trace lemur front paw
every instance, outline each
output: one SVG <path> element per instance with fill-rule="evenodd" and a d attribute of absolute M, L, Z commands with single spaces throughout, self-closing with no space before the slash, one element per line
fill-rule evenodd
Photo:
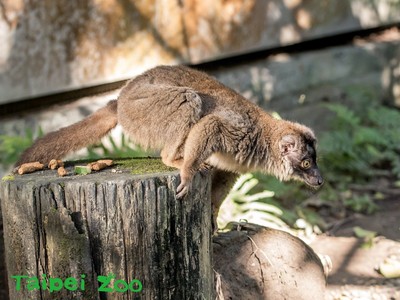
<path fill-rule="evenodd" d="M 181 182 L 177 188 L 176 193 L 176 198 L 178 199 L 182 199 L 188 192 L 191 184 L 191 180 L 184 178 L 186 177 L 181 176 Z"/>

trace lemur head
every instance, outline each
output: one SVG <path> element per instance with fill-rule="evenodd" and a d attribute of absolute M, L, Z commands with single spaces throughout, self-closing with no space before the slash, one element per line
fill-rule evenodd
<path fill-rule="evenodd" d="M 293 179 L 302 181 L 314 188 L 320 187 L 324 181 L 316 162 L 316 139 L 312 131 L 307 127 L 294 123 L 293 131 L 283 134 L 279 142 L 279 149 L 282 161 L 285 166 L 286 176 L 281 178 L 284 180 Z"/>

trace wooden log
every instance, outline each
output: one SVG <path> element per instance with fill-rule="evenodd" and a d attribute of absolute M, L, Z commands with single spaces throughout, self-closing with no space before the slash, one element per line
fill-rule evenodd
<path fill-rule="evenodd" d="M 318 255 L 307 245 L 298 238 L 288 233 L 279 230 L 268 228 L 253 224 L 241 223 L 232 223 L 232 230 L 213 237 L 213 252 L 214 268 L 216 276 L 216 292 L 218 300 L 229 299 L 258 299 L 273 300 L 294 299 L 299 300 L 324 299 L 326 284 L 326 277 L 323 266 Z"/>
<path fill-rule="evenodd" d="M 175 200 L 175 191 L 180 179 L 177 171 L 139 176 L 132 175 L 121 166 L 117 174 L 109 168 L 89 175 L 58 177 L 57 171 L 47 170 L 12 178 L 1 183 L 0 191 L 4 228 L 4 236 L 10 299 L 212 299 L 214 294 L 211 260 L 211 222 L 210 179 L 196 174 L 191 192 L 182 200 Z M 106 292 L 99 291 L 102 282 L 108 278 L 112 279 Z M 70 174 L 72 165 L 65 167 Z"/>

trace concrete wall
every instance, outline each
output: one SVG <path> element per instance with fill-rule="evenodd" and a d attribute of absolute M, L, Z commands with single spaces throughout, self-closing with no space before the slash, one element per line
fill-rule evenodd
<path fill-rule="evenodd" d="M 14 101 L 23 98 L 76 88 L 131 77 L 154 65 L 184 62 L 196 63 L 263 48 L 272 48 L 318 37 L 391 23 L 400 21 L 400 0 L 353 0 L 345 1 L 323 0 L 202 0 L 86 0 L 0 0 L 0 104 Z"/>
<path fill-rule="evenodd" d="M 265 110 L 278 112 L 282 117 L 304 123 L 313 127 L 317 130 L 327 128 L 325 103 L 341 103 L 350 105 L 356 101 L 383 103 L 400 107 L 400 31 L 394 32 L 393 36 L 389 31 L 385 34 L 389 39 L 376 38 L 371 41 L 359 41 L 352 44 L 288 55 L 282 54 L 232 67 L 213 73 L 218 79 L 238 91 L 247 98 L 263 107 Z"/>

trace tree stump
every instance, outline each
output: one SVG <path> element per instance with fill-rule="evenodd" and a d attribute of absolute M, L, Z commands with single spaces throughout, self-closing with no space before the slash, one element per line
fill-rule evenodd
<path fill-rule="evenodd" d="M 219 234 L 213 238 L 213 252 L 214 268 L 216 275 L 216 290 L 218 300 L 229 299 L 254 300 L 277 300 L 294 299 L 299 300 L 324 299 L 326 284 L 326 277 L 323 266 L 318 256 L 311 248 L 298 238 L 288 233 L 278 230 L 247 223 L 233 223 L 231 231 Z"/>
<path fill-rule="evenodd" d="M 214 294 L 211 260 L 211 222 L 210 179 L 196 174 L 191 191 L 183 200 L 175 200 L 175 191 L 180 179 L 177 171 L 151 175 L 135 176 L 123 168 L 116 173 L 109 169 L 87 175 L 73 175 L 58 177 L 55 171 L 47 170 L 12 178 L 1 183 L 0 194 L 4 227 L 4 236 L 10 299 L 212 299 Z M 101 285 L 110 279 L 105 289 Z M 71 172 L 72 165 L 66 169 Z"/>

